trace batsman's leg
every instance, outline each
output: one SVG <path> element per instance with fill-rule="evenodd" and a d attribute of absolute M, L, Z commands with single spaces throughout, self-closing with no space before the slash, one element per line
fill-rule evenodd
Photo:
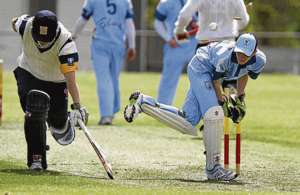
<path fill-rule="evenodd" d="M 46 152 L 46 131 L 47 127 L 46 125 L 46 121 L 48 114 L 50 99 L 49 95 L 43 91 L 37 90 L 30 90 L 28 94 L 27 93 L 26 104 L 25 123 L 24 125 L 25 135 L 27 143 L 27 164 L 30 169 L 36 170 L 47 169 Z"/>
<path fill-rule="evenodd" d="M 66 121 L 64 120 L 65 121 L 63 127 L 59 128 L 55 127 L 52 122 L 52 124 L 50 124 L 49 129 L 53 137 L 56 141 L 58 143 L 61 145 L 68 145 L 72 143 L 75 138 L 75 123 L 77 119 L 72 119 L 73 116 L 70 115 Z M 58 120 L 60 120 L 59 118 Z"/>
<path fill-rule="evenodd" d="M 68 97 L 66 93 L 65 92 L 67 89 L 66 83 L 60 83 L 51 86 L 51 87 L 56 90 L 50 90 L 49 93 L 51 97 L 50 110 L 48 114 L 48 120 L 47 120 L 49 127 L 49 129 L 53 137 L 56 141 L 58 143 L 61 145 L 67 145 L 72 143 L 75 137 L 75 124 L 77 121 L 74 112 L 72 112 L 68 113 Z"/>
<path fill-rule="evenodd" d="M 149 96 L 143 94 L 137 91 L 137 92 L 132 93 L 129 99 L 131 103 L 125 107 L 124 113 L 124 117 L 127 122 L 131 122 L 137 117 L 139 113 L 143 112 L 148 115 L 154 118 L 168 126 L 174 129 L 179 131 L 184 134 L 187 134 L 195 136 L 197 135 L 197 131 L 195 127 L 185 119 L 185 114 L 177 108 L 170 106 L 158 103 L 155 99 Z"/>

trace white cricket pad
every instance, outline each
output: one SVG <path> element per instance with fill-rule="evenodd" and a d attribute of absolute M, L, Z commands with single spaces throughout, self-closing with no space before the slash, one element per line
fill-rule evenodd
<path fill-rule="evenodd" d="M 209 170 L 214 169 L 215 165 L 220 163 L 221 147 L 221 137 L 223 129 L 223 125 L 224 115 L 223 110 L 221 106 L 215 106 L 213 107 L 212 107 L 205 113 L 204 118 L 204 126 L 203 137 L 206 153 L 206 168 Z"/>
<path fill-rule="evenodd" d="M 197 129 L 194 127 L 186 120 L 181 116 L 171 112 L 162 109 L 158 107 L 143 103 L 141 106 L 143 112 L 152 117 L 163 123 L 171 128 L 172 128 L 179 131 L 184 134 L 188 134 L 193 136 L 197 136 Z"/>

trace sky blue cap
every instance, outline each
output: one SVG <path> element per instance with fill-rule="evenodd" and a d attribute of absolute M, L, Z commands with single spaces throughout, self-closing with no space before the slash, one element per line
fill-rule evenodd
<path fill-rule="evenodd" d="M 236 45 L 234 49 L 234 52 L 237 52 L 242 53 L 248 56 L 251 56 L 256 49 L 257 45 L 257 41 L 254 35 L 249 33 L 245 33 L 247 34 L 242 34 L 238 39 L 236 43 Z"/>

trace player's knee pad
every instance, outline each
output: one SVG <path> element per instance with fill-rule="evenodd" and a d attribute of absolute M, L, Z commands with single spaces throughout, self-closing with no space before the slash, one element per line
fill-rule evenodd
<path fill-rule="evenodd" d="M 25 131 L 25 135 L 27 143 L 27 152 L 28 166 L 30 166 L 32 162 L 33 155 L 42 155 L 42 165 L 45 170 L 47 168 L 46 155 L 46 132 L 47 128 L 46 121 L 50 102 L 50 98 L 48 94 L 42 91 L 36 90 L 32 90 L 27 94 L 26 103 L 26 110 L 24 127 Z"/>
<path fill-rule="evenodd" d="M 214 106 L 209 109 L 205 114 L 203 120 L 204 118 L 204 126 L 203 137 L 206 153 L 206 165 L 208 169 L 212 169 L 214 166 L 220 162 L 221 144 L 221 137 L 223 129 L 223 126 L 224 114 L 221 106 Z"/>
<path fill-rule="evenodd" d="M 38 90 L 30 90 L 28 94 L 27 93 L 26 106 L 26 112 L 29 118 L 30 117 L 31 119 L 42 120 L 46 120 L 50 106 L 50 96 L 45 92 Z"/>
<path fill-rule="evenodd" d="M 61 145 L 68 145 L 72 143 L 75 138 L 75 124 L 72 124 L 72 123 L 69 118 L 68 118 L 65 123 L 65 124 L 62 128 L 58 128 L 54 126 L 49 125 L 51 126 L 49 128 L 52 135 L 57 142 Z"/>
<path fill-rule="evenodd" d="M 176 108 L 168 105 L 160 104 L 153 99 L 152 97 L 146 96 L 145 96 L 141 104 L 142 111 L 148 115 L 154 118 L 168 126 L 174 129 L 179 131 L 184 134 L 187 134 L 195 136 L 197 135 L 197 131 L 196 128 L 191 125 L 184 117 L 184 113 Z"/>

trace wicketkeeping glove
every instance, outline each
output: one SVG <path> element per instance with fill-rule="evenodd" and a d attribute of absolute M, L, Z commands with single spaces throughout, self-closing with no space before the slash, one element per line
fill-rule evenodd
<path fill-rule="evenodd" d="M 81 119 L 85 125 L 89 122 L 88 121 L 89 114 L 86 108 L 82 106 L 78 103 L 75 103 L 71 105 L 72 112 L 71 110 L 70 116 L 73 117 L 74 122 L 75 120 L 75 125 L 78 126 L 79 126 L 77 121 L 79 120 L 77 119 Z"/>
<path fill-rule="evenodd" d="M 220 99 L 218 102 L 220 106 L 222 106 L 224 114 L 224 116 L 229 117 L 231 117 L 232 113 L 231 115 L 233 107 L 232 103 L 231 103 L 226 95 L 222 95 L 222 102 Z"/>
<path fill-rule="evenodd" d="M 230 101 L 234 107 L 234 109 L 232 111 L 232 117 L 231 117 L 234 123 L 238 123 L 242 121 L 246 114 L 246 105 L 244 100 L 245 96 L 245 94 L 243 94 L 238 97 L 234 94 L 230 96 Z"/>
<path fill-rule="evenodd" d="M 224 112 L 224 116 L 231 118 L 234 123 L 238 123 L 242 121 L 242 120 L 245 116 L 246 112 L 246 106 L 244 100 L 244 95 L 242 95 L 238 97 L 234 94 L 233 94 L 229 96 L 229 98 L 222 102 L 219 102 L 219 103 L 222 107 Z"/>

